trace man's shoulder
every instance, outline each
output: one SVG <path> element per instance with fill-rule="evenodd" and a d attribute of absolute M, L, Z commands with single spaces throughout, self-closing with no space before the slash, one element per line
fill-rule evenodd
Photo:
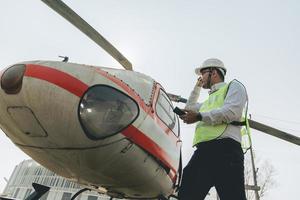
<path fill-rule="evenodd" d="M 243 83 L 236 79 L 234 79 L 228 83 L 229 87 L 229 90 L 237 90 L 242 91 L 246 93 L 246 88 Z"/>

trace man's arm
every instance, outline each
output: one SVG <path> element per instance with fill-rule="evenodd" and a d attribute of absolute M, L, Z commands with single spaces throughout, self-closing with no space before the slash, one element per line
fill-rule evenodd
<path fill-rule="evenodd" d="M 201 106 L 201 105 L 202 104 L 198 103 L 198 101 L 200 94 L 201 87 L 200 85 L 201 83 L 199 79 L 198 80 L 188 99 L 186 105 L 184 109 L 187 110 L 191 110 L 197 112 L 198 112 Z"/>

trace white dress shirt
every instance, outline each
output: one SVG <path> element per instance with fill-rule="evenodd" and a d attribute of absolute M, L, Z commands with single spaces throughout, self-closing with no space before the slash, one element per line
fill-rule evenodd
<path fill-rule="evenodd" d="M 208 112 L 201 112 L 203 122 L 210 125 L 215 125 L 224 123 L 228 123 L 226 130 L 224 132 L 218 139 L 225 138 L 231 138 L 241 143 L 241 126 L 236 126 L 229 124 L 229 123 L 233 121 L 240 121 L 243 114 L 243 111 L 247 101 L 248 101 L 247 93 L 245 88 L 238 80 L 233 80 L 229 86 L 227 94 L 224 101 L 224 105 L 220 108 L 214 109 Z M 198 113 L 203 103 L 197 103 L 200 93 L 201 87 L 195 86 L 186 104 L 185 109 L 192 110 Z M 216 91 L 227 83 L 221 81 L 220 83 L 214 84 L 209 92 L 210 94 Z"/>

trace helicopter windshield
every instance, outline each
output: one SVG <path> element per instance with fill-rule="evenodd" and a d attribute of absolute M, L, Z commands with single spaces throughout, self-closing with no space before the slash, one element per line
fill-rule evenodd
<path fill-rule="evenodd" d="M 116 89 L 109 86 L 103 85 L 97 85 L 90 88 L 85 94 L 81 100 L 79 107 L 79 117 L 82 127 L 89 138 L 94 140 L 98 139 L 102 139 L 111 136 L 120 132 L 133 122 L 137 117 L 139 113 L 139 109 L 137 103 L 131 98 L 122 92 Z"/>

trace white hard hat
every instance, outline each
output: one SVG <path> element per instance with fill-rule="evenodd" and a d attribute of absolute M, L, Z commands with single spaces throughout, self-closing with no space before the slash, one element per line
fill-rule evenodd
<path fill-rule="evenodd" d="M 196 74 L 199 75 L 201 74 L 201 70 L 202 70 L 206 68 L 211 68 L 211 67 L 219 69 L 219 70 L 223 75 L 224 77 L 226 74 L 227 69 L 225 68 L 224 64 L 221 60 L 214 58 L 210 58 L 206 60 L 205 60 L 200 67 L 196 68 L 195 71 Z"/>

